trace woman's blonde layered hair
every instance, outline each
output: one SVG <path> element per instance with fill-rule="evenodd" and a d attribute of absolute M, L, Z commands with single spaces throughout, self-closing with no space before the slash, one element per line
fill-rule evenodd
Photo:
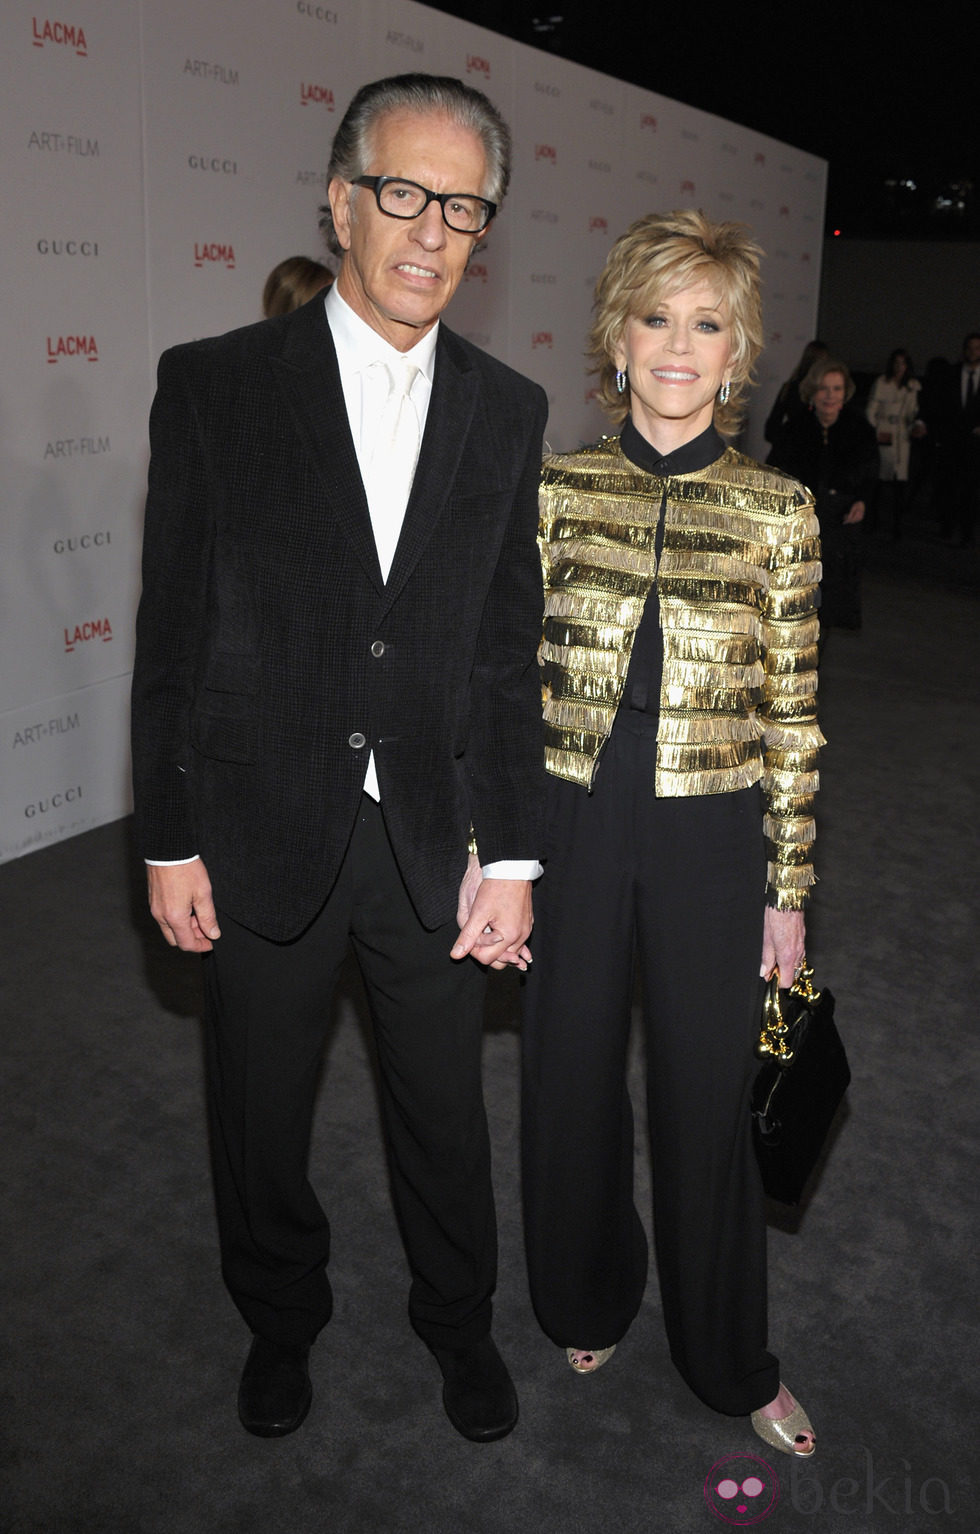
<path fill-rule="evenodd" d="M 615 355 L 629 319 L 650 314 L 664 298 L 707 281 L 717 292 L 728 313 L 732 334 L 731 386 L 728 402 L 716 404 L 714 423 L 720 434 L 735 435 L 744 410 L 747 392 L 752 382 L 752 370 L 764 344 L 760 282 L 761 249 L 754 243 L 746 226 L 734 222 L 712 223 L 699 210 L 682 210 L 663 214 L 649 214 L 633 223 L 613 246 L 595 290 L 593 323 L 589 334 L 588 355 L 599 380 L 598 395 L 602 407 L 614 422 L 621 423 L 629 413 L 629 391 L 617 392 Z"/>
<path fill-rule="evenodd" d="M 828 374 L 838 373 L 843 377 L 845 389 L 844 402 L 850 401 L 856 392 L 856 386 L 848 365 L 839 359 L 826 355 L 814 362 L 799 385 L 800 398 L 806 405 L 811 405 L 818 389 Z"/>

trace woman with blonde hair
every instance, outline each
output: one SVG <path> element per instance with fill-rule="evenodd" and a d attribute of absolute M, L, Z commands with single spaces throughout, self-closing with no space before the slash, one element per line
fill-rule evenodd
<path fill-rule="evenodd" d="M 877 450 L 874 430 L 862 413 L 850 406 L 856 388 L 847 364 L 828 355 L 814 362 L 800 386 L 800 396 L 807 409 L 790 424 L 782 437 L 775 463 L 807 484 L 814 494 L 822 548 L 822 573 L 820 615 L 822 643 L 831 628 L 857 629 L 861 628 L 861 572 L 864 524 L 868 505 L 875 488 Z"/>
<path fill-rule="evenodd" d="M 790 1454 L 812 1454 L 815 1434 L 767 1350 L 765 1202 L 751 1141 L 749 1101 L 761 1007 L 761 979 L 777 967 L 787 986 L 802 959 L 820 735 L 815 716 L 818 542 L 811 498 L 803 486 L 725 446 L 738 424 L 762 335 L 758 251 L 744 228 L 689 211 L 643 217 L 616 242 L 597 285 L 590 347 L 603 407 L 621 430 L 586 449 L 545 459 L 540 534 L 546 581 L 546 615 L 541 652 L 550 794 L 546 868 L 538 893 L 525 1025 L 524 1174 L 526 1237 L 533 1300 L 541 1324 L 579 1374 L 594 1372 L 621 1342 L 643 1299 L 648 1261 L 644 1230 L 633 1203 L 634 1117 L 625 1081 L 634 963 L 642 980 L 656 1249 L 664 1317 L 673 1362 L 697 1396 L 721 1413 L 747 1414 L 765 1442 Z"/>
<path fill-rule="evenodd" d="M 312 299 L 315 295 L 331 285 L 334 279 L 333 274 L 323 263 L 304 256 L 293 256 L 278 263 L 267 277 L 263 292 L 263 316 L 268 318 L 290 313 Z"/>

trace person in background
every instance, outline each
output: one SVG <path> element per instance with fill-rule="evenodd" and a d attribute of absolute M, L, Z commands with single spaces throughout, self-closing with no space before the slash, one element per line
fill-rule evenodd
<path fill-rule="evenodd" d="M 306 303 L 319 292 L 330 286 L 334 280 L 333 273 L 323 263 L 304 256 L 294 256 L 281 261 L 270 273 L 264 285 L 262 303 L 263 315 L 268 318 L 288 313 Z"/>
<path fill-rule="evenodd" d="M 980 333 L 973 332 L 964 337 L 961 361 L 948 367 L 929 390 L 926 404 L 928 425 L 935 447 L 935 492 L 938 503 L 940 526 L 943 537 L 964 547 L 973 545 L 980 506 Z"/>
<path fill-rule="evenodd" d="M 859 629 L 861 625 L 860 583 L 863 554 L 863 524 L 877 478 L 878 449 L 874 430 L 862 414 L 848 405 L 856 389 L 847 365 L 834 357 L 824 357 L 812 365 L 799 389 L 806 408 L 787 428 L 778 447 L 778 466 L 807 485 L 815 495 L 821 540 L 823 575 L 821 583 L 820 618 L 822 643 L 831 628 Z"/>
<path fill-rule="evenodd" d="M 764 436 L 772 446 L 767 462 L 777 463 L 778 446 L 785 431 L 792 421 L 805 410 L 799 391 L 800 385 L 813 363 L 828 354 L 828 347 L 822 340 L 814 339 L 805 346 L 797 365 L 790 377 L 781 385 L 764 426 Z"/>
<path fill-rule="evenodd" d="M 817 752 L 823 741 L 816 719 L 818 532 L 811 496 L 797 481 L 749 460 L 724 442 L 737 428 L 763 335 L 758 250 L 741 224 L 713 224 L 697 211 L 642 217 L 615 243 L 597 285 L 590 345 L 601 403 L 621 431 L 581 451 L 546 458 L 540 495 L 540 533 L 546 588 L 542 665 L 548 782 L 546 869 L 537 898 L 532 967 L 526 979 L 523 1109 L 525 1227 L 532 1297 L 540 1323 L 580 1375 L 604 1365 L 637 1314 L 647 1281 L 647 1242 L 633 1200 L 634 1128 L 625 1076 L 635 962 L 642 976 L 656 1248 L 663 1313 L 673 1361 L 692 1391 L 717 1412 L 748 1415 L 765 1443 L 789 1454 L 812 1454 L 815 1434 L 767 1346 L 765 1201 L 752 1143 L 749 1097 L 756 1072 L 763 974 L 790 982 L 804 956 L 804 908 L 811 883 Z"/>
<path fill-rule="evenodd" d="M 879 454 L 877 511 L 879 516 L 887 506 L 890 511 L 892 539 L 900 539 L 908 487 L 911 439 L 925 434 L 926 427 L 920 417 L 920 383 L 914 375 L 910 356 L 906 350 L 899 348 L 891 353 L 884 374 L 875 379 L 866 408 L 867 418 L 876 434 Z"/>

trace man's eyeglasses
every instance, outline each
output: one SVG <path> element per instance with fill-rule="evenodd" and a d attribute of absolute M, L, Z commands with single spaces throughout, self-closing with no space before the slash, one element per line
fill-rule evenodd
<path fill-rule="evenodd" d="M 471 194 L 439 193 L 428 189 L 412 181 L 381 175 L 357 177 L 351 184 L 360 187 L 373 190 L 379 210 L 387 216 L 408 220 L 418 217 L 433 200 L 440 204 L 445 225 L 456 231 L 474 235 L 482 234 L 497 212 L 497 203 Z"/>

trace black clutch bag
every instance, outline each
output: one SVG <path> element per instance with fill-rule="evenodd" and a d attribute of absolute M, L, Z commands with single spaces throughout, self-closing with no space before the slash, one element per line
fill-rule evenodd
<path fill-rule="evenodd" d="M 768 984 L 762 1013 L 762 1032 L 755 1052 L 764 1060 L 753 1089 L 751 1105 L 755 1147 L 767 1196 L 790 1205 L 798 1203 L 851 1077 L 844 1047 L 834 1021 L 834 998 L 829 990 L 813 991 L 813 970 L 803 967 L 790 990 L 780 995 L 777 971 Z"/>

